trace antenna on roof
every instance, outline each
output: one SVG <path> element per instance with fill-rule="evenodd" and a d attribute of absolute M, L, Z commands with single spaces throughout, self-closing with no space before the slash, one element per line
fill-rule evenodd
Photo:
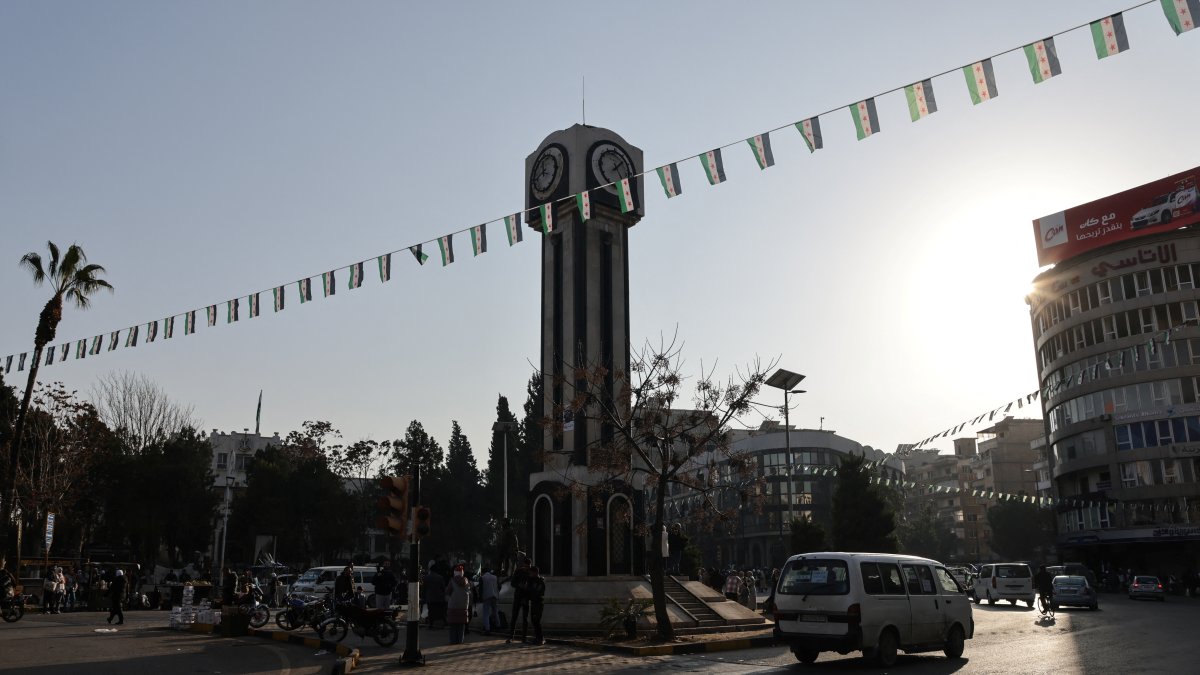
<path fill-rule="evenodd" d="M 581 108 L 582 122 L 586 127 L 586 77 L 581 75 Z"/>

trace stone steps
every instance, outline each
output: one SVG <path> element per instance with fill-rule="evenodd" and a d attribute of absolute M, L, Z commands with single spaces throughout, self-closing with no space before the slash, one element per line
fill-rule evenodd
<path fill-rule="evenodd" d="M 726 621 L 703 602 L 698 599 L 685 589 L 674 577 L 664 576 L 664 590 L 669 599 L 696 619 L 696 628 L 709 629 L 726 626 Z"/>

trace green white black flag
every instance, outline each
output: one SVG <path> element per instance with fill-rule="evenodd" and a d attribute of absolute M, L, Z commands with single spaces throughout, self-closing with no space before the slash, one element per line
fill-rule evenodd
<path fill-rule="evenodd" d="M 451 234 L 440 237 L 438 241 L 439 248 L 441 255 L 443 267 L 454 262 L 454 256 L 452 244 L 452 234 Z"/>
<path fill-rule="evenodd" d="M 363 280 L 364 265 L 362 261 L 349 266 L 349 289 L 356 289 L 362 286 Z"/>
<path fill-rule="evenodd" d="M 230 323 L 238 321 L 239 299 L 233 299 L 228 301 L 227 302 L 227 323 Z"/>
<path fill-rule="evenodd" d="M 477 256 L 487 251 L 486 228 L 486 224 L 481 224 L 471 228 L 470 232 L 473 254 Z"/>
<path fill-rule="evenodd" d="M 1195 26 L 1196 17 L 1200 14 L 1200 0 L 1160 0 L 1165 14 L 1172 28 L 1177 35 L 1192 30 Z"/>
<path fill-rule="evenodd" d="M 963 71 L 973 104 L 978 104 L 998 96 L 991 58 L 963 67 Z"/>
<path fill-rule="evenodd" d="M 298 281 L 298 291 L 301 304 L 303 304 L 312 300 L 311 291 L 311 278 L 306 278 Z"/>
<path fill-rule="evenodd" d="M 185 314 L 184 330 L 186 335 L 194 333 L 196 329 L 196 310 L 191 310 Z"/>
<path fill-rule="evenodd" d="M 1034 83 L 1040 83 L 1056 75 L 1061 74 L 1061 68 L 1056 51 L 1053 37 L 1049 37 L 1025 46 L 1024 50 Z"/>
<path fill-rule="evenodd" d="M 635 208 L 635 201 L 632 192 L 631 182 L 629 178 L 623 178 L 615 184 L 616 190 L 621 212 L 626 214 Z"/>
<path fill-rule="evenodd" d="M 702 154 L 699 157 L 710 185 L 714 185 L 725 181 L 726 178 L 723 167 L 723 162 L 720 147 Z"/>
<path fill-rule="evenodd" d="M 381 283 L 390 281 L 391 272 L 391 253 L 380 255 L 377 259 Z"/>
<path fill-rule="evenodd" d="M 103 339 L 102 335 L 96 335 L 93 339 L 90 351 L 90 355 L 95 355 L 100 353 L 102 346 Z"/>
<path fill-rule="evenodd" d="M 280 286 L 273 289 L 273 297 L 274 311 L 279 312 L 285 308 L 285 286 Z"/>
<path fill-rule="evenodd" d="M 212 327 L 216 325 L 216 320 L 217 314 L 216 305 L 211 305 L 207 307 L 207 318 L 208 326 Z"/>
<path fill-rule="evenodd" d="M 554 230 L 553 215 L 553 204 L 543 204 L 539 206 L 539 213 L 542 226 L 543 234 L 549 234 Z"/>
<path fill-rule="evenodd" d="M 55 345 L 51 345 L 46 348 L 46 355 L 45 366 L 53 365 L 55 354 Z"/>
<path fill-rule="evenodd" d="M 679 180 L 677 164 L 674 163 L 660 167 L 656 170 L 659 178 L 667 197 L 670 198 L 680 195 L 682 192 L 681 184 Z"/>
<path fill-rule="evenodd" d="M 577 194 L 576 197 L 577 208 L 581 218 L 581 221 L 586 222 L 591 216 L 591 211 L 590 198 L 587 190 Z"/>
<path fill-rule="evenodd" d="M 128 329 L 126 338 L 125 347 L 129 348 L 137 346 L 138 331 L 138 327 L 135 326 Z"/>
<path fill-rule="evenodd" d="M 765 133 L 746 139 L 753 152 L 755 159 L 761 170 L 774 165 L 774 161 L 770 141 L 769 133 Z"/>
<path fill-rule="evenodd" d="M 912 122 L 916 121 L 937 111 L 931 78 L 909 85 L 904 89 Z"/>
<path fill-rule="evenodd" d="M 880 131 L 879 123 L 874 99 L 873 97 L 849 106 L 852 114 L 854 121 L 858 140 L 861 140 Z"/>
<path fill-rule="evenodd" d="M 254 293 L 248 296 L 249 306 L 249 318 L 257 318 L 260 314 L 260 293 Z"/>
<path fill-rule="evenodd" d="M 506 232 L 510 246 L 523 240 L 523 234 L 521 226 L 522 221 L 521 212 L 505 217 L 504 221 Z"/>
<path fill-rule="evenodd" d="M 146 339 L 147 343 L 152 342 L 156 340 L 158 329 L 158 321 L 147 323 L 147 328 Z"/>
<path fill-rule="evenodd" d="M 410 251 L 414 256 L 416 260 L 420 265 L 424 265 L 428 258 L 428 255 L 422 252 L 422 244 L 418 244 L 409 248 Z"/>
<path fill-rule="evenodd" d="M 163 320 L 164 330 L 164 339 L 171 339 L 173 336 L 174 315 L 173 317 L 168 317 Z"/>
<path fill-rule="evenodd" d="M 795 123 L 797 129 L 802 135 L 811 153 L 823 147 L 823 142 L 819 122 L 819 118 L 815 117 Z"/>
<path fill-rule="evenodd" d="M 1119 13 L 1091 23 L 1090 27 L 1098 60 L 1130 49 L 1122 14 Z"/>
<path fill-rule="evenodd" d="M 322 274 L 323 289 L 324 297 L 328 297 L 336 294 L 335 277 L 335 271 L 330 271 Z"/>

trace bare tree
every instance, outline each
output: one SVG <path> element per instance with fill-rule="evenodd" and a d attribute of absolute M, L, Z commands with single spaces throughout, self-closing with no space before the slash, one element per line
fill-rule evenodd
<path fill-rule="evenodd" d="M 169 439 L 185 427 L 197 429 L 199 423 L 194 417 L 194 409 L 171 401 L 166 392 L 146 376 L 139 373 L 113 371 L 102 377 L 93 384 L 90 393 L 92 402 L 101 420 L 123 440 L 131 450 L 138 451 L 152 444 Z"/>
<path fill-rule="evenodd" d="M 663 559 L 660 555 L 666 522 L 667 494 L 690 495 L 699 507 L 691 511 L 697 521 L 709 524 L 731 520 L 739 508 L 761 508 L 762 482 L 748 456 L 732 447 L 729 429 L 751 410 L 751 403 L 777 359 L 765 364 L 759 358 L 730 375 L 724 383 L 714 380 L 715 369 L 701 366 L 698 376 L 690 386 L 683 374 L 682 346 L 673 338 L 653 347 L 650 343 L 631 355 L 630 373 L 612 372 L 600 365 L 576 368 L 559 384 L 575 392 L 568 404 L 575 420 L 595 420 L 606 430 L 588 451 L 588 465 L 594 477 L 599 474 L 601 483 L 584 485 L 564 468 L 560 480 L 578 494 L 595 487 L 617 490 L 622 484 L 650 492 L 644 522 L 629 524 L 652 538 L 649 564 L 658 637 L 665 641 L 675 637 L 666 606 Z M 557 434 L 563 433 L 563 410 L 555 410 L 542 421 Z M 746 498 L 732 503 L 719 497 L 735 484 Z M 560 466 L 564 463 L 548 456 L 549 463 Z"/>

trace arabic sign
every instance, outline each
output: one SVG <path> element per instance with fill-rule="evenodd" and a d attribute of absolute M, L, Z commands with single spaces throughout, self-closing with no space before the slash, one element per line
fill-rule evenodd
<path fill-rule="evenodd" d="M 1033 228 L 1038 248 L 1038 261 L 1040 266 L 1057 263 L 1102 246 L 1193 224 L 1200 222 L 1200 197 L 1197 193 L 1196 179 L 1200 174 L 1200 166 L 1132 189 L 1034 220 Z M 1119 261 L 1112 261 L 1108 269 L 1116 268 Z M 1160 252 L 1154 251 L 1156 261 Z"/>
<path fill-rule="evenodd" d="M 53 512 L 49 512 L 47 516 L 45 532 L 45 549 L 49 551 L 53 539 L 55 519 L 55 515 Z"/>

